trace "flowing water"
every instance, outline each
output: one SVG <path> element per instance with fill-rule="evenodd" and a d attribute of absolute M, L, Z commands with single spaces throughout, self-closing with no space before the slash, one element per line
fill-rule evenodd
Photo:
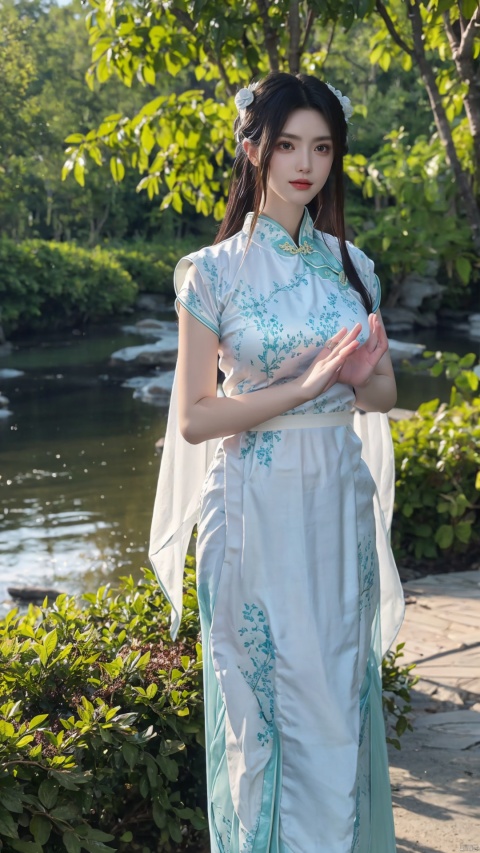
<path fill-rule="evenodd" d="M 140 576 L 141 567 L 148 565 L 147 550 L 149 528 L 160 459 L 154 444 L 164 433 L 167 411 L 132 399 L 133 391 L 120 385 L 130 371 L 109 365 L 110 354 L 119 347 L 144 343 L 146 339 L 127 334 L 118 327 L 96 327 L 84 333 L 64 333 L 18 343 L 14 353 L 0 359 L 0 368 L 15 368 L 26 372 L 16 379 L 0 379 L 0 391 L 9 397 L 13 416 L 0 421 L 0 607 L 4 613 L 12 605 L 7 586 L 42 585 L 73 593 L 95 590 L 101 583 L 114 582 L 122 575 Z M 423 376 L 398 373 L 399 406 L 411 408 L 434 396 L 449 397 L 446 382 Z M 475 350 L 475 345 L 464 340 L 441 340 L 421 335 L 428 347 L 448 349 L 463 353 Z"/>

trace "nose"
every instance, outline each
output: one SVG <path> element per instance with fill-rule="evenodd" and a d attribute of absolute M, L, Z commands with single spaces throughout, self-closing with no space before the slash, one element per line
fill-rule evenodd
<path fill-rule="evenodd" d="M 299 156 L 297 162 L 297 171 L 304 173 L 310 172 L 312 167 L 311 162 L 311 152 L 307 148 L 299 150 Z"/>

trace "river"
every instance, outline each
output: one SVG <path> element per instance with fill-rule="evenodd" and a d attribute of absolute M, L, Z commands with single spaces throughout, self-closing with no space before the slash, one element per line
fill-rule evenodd
<path fill-rule="evenodd" d="M 26 372 L 16 379 L 0 379 L 0 391 L 9 398 L 13 416 L 0 421 L 0 605 L 3 613 L 13 605 L 6 588 L 12 585 L 41 585 L 72 593 L 97 590 L 98 586 L 130 573 L 138 579 L 142 566 L 148 565 L 147 548 L 151 514 L 160 459 L 154 444 L 164 433 L 167 411 L 133 399 L 133 390 L 121 386 L 128 372 L 123 368 L 113 368 L 109 362 L 111 353 L 120 347 L 145 343 L 145 339 L 123 332 L 119 326 L 94 327 L 83 333 L 70 332 L 17 342 L 13 353 L 0 359 L 0 368 L 13 368 Z M 449 389 L 444 380 L 398 372 L 399 406 L 411 408 L 437 395 L 446 400 Z M 413 336 L 433 349 L 442 348 L 463 353 L 476 350 L 475 344 L 464 339 L 440 339 L 431 333 Z"/>

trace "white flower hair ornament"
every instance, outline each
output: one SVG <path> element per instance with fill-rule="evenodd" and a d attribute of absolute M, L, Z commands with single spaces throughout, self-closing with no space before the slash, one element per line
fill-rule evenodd
<path fill-rule="evenodd" d="M 235 96 L 235 104 L 239 112 L 242 112 L 252 104 L 254 100 L 254 91 L 258 83 L 253 83 L 248 87 L 246 87 L 239 90 Z"/>
<path fill-rule="evenodd" d="M 338 99 L 342 107 L 345 117 L 347 124 L 353 113 L 353 108 L 350 99 L 346 96 L 342 95 L 341 91 L 332 86 L 330 83 L 326 83 L 327 86 Z"/>

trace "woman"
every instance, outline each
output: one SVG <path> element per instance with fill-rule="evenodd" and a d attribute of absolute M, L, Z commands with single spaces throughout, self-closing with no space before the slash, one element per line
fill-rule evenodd
<path fill-rule="evenodd" d="M 381 698 L 381 657 L 399 629 L 403 614 L 403 600 L 373 475 L 361 457 L 362 443 L 353 427 L 352 405 L 366 412 L 385 413 L 394 405 L 397 391 L 379 310 L 380 288 L 371 260 L 345 240 L 342 161 L 347 149 L 348 99 L 314 77 L 275 72 L 237 95 L 237 155 L 226 214 L 215 244 L 181 259 L 175 274 L 179 320 L 179 355 L 152 531 L 150 558 L 172 606 L 172 636 L 176 635 L 181 613 L 181 571 L 192 524 L 198 518 L 197 579 L 203 647 L 209 816 L 212 853 L 394 853 L 395 842 Z M 376 440 L 377 485 L 388 517 L 391 492 L 381 448 L 390 453 L 384 415 L 357 416 L 356 429 L 365 436 L 367 449 Z M 217 396 L 217 354 L 224 375 L 223 396 Z"/>

